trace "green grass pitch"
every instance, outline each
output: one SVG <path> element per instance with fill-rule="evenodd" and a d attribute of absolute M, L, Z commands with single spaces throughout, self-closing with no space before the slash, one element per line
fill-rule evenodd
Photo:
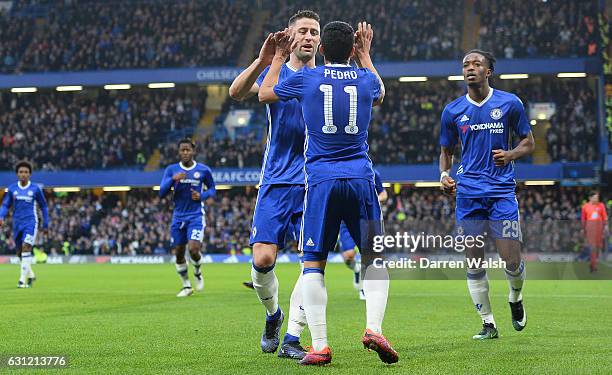
<path fill-rule="evenodd" d="M 501 339 L 476 343 L 470 337 L 480 329 L 480 322 L 471 304 L 464 281 L 392 281 L 383 331 L 400 354 L 400 363 L 390 366 L 382 364 L 375 353 L 369 353 L 359 344 L 365 323 L 365 306 L 352 288 L 350 271 L 340 264 L 330 264 L 325 276 L 329 299 L 328 312 L 328 335 L 333 354 L 333 364 L 324 368 L 300 367 L 297 363 L 260 352 L 259 339 L 263 326 L 264 311 L 254 293 L 240 284 L 251 277 L 248 264 L 206 264 L 204 270 L 206 285 L 204 292 L 185 299 L 175 298 L 180 284 L 173 265 L 35 265 L 38 280 L 33 289 L 19 290 L 15 288 L 19 271 L 17 266 L 0 265 L 0 291 L 2 322 L 0 330 L 0 355 L 69 355 L 70 368 L 41 370 L 35 373 L 124 374 L 185 374 L 189 373 L 232 374 L 467 374 L 563 374 L 612 374 L 612 281 L 526 281 L 525 302 L 529 323 L 523 333 L 512 330 L 507 302 L 507 283 L 503 280 L 492 280 L 491 299 Z M 297 275 L 297 264 L 279 264 L 276 269 L 280 282 L 280 304 L 287 312 L 289 295 Z M 309 334 L 306 330 L 303 342 L 310 343 Z M 29 373 L 33 370 L 20 370 L 14 372 Z M 10 371 L 0 367 L 0 373 Z"/>

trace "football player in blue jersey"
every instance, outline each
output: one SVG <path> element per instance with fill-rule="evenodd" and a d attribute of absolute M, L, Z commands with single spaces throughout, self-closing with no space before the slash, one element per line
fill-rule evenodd
<path fill-rule="evenodd" d="M 334 21 L 324 27 L 319 51 L 324 57 L 325 65 L 314 68 L 305 67 L 285 80 L 279 80 L 283 65 L 295 45 L 291 32 L 286 30 L 275 33 L 276 51 L 268 73 L 260 86 L 259 101 L 267 103 L 298 100 L 301 106 L 306 128 L 305 158 L 304 168 L 306 187 L 303 216 L 299 242 L 304 255 L 304 267 L 302 284 L 303 304 L 311 334 L 313 347 L 300 363 L 304 365 L 323 365 L 331 362 L 332 355 L 327 340 L 326 314 L 327 296 L 324 280 L 324 271 L 328 254 L 334 248 L 342 220 L 346 223 L 352 238 L 360 240 L 359 246 L 363 254 L 367 254 L 372 241 L 362 241 L 362 229 L 366 238 L 382 233 L 382 216 L 374 184 L 374 172 L 368 154 L 368 129 L 373 105 L 379 105 L 384 97 L 384 85 L 372 63 L 369 53 L 373 33 L 370 25 L 360 24 L 357 33 L 346 22 Z M 366 299 L 366 330 L 362 340 L 364 346 L 377 352 L 382 361 L 389 363 L 397 362 L 399 356 L 382 334 L 382 323 L 387 301 L 389 282 L 387 269 L 370 266 L 365 269 L 364 288 Z M 352 55 L 363 68 L 356 68 L 348 64 Z"/>
<path fill-rule="evenodd" d="M 269 124 L 265 154 L 263 158 L 259 190 L 251 230 L 250 243 L 253 248 L 253 263 L 251 274 L 253 285 L 259 298 L 266 310 L 266 323 L 260 342 L 262 351 L 268 353 L 275 352 L 279 345 L 279 333 L 285 316 L 278 303 L 278 282 L 274 269 L 278 251 L 284 247 L 285 237 L 291 227 L 300 227 L 304 198 L 304 144 L 305 130 L 301 107 L 297 100 L 267 104 L 267 111 Z M 283 61 L 280 74 L 280 81 L 288 79 L 304 66 L 314 67 L 316 52 L 320 42 L 320 32 L 319 17 L 314 11 L 302 10 L 291 17 L 289 22 L 296 44 L 287 62 Z M 230 96 L 237 100 L 242 100 L 258 93 L 261 85 L 269 70 L 275 51 L 275 41 L 273 34 L 269 34 L 262 47 L 258 58 L 234 80 L 230 88 Z M 301 271 L 290 299 L 289 318 L 288 328 L 279 352 L 279 357 L 300 359 L 306 354 L 299 341 L 300 336 L 306 325 L 306 319 L 302 309 L 301 282 Z"/>
<path fill-rule="evenodd" d="M 186 246 L 189 251 L 192 264 L 194 268 L 194 275 L 196 286 L 196 290 L 200 291 L 205 287 L 201 269 L 203 261 L 201 250 L 206 223 L 205 202 L 216 195 L 215 185 L 210 167 L 194 161 L 195 145 L 190 138 L 185 138 L 178 142 L 180 162 L 166 167 L 160 186 L 159 194 L 162 199 L 173 189 L 174 208 L 172 224 L 170 228 L 172 245 L 175 251 L 176 259 L 176 269 L 181 279 L 183 286 L 176 297 L 186 297 L 194 294 L 188 275 L 188 268 L 185 257 Z"/>
<path fill-rule="evenodd" d="M 495 59 L 491 53 L 473 49 L 463 58 L 463 73 L 468 91 L 466 95 L 455 100 L 446 106 L 442 113 L 440 140 L 441 147 L 440 168 L 442 189 L 447 193 L 456 194 L 456 212 L 457 234 L 470 235 L 481 235 L 486 231 L 494 237 L 500 257 L 506 264 L 505 274 L 509 284 L 509 301 L 513 326 L 518 332 L 525 328 L 527 320 L 522 301 L 522 290 L 525 277 L 525 265 L 521 255 L 521 233 L 519 219 L 519 209 L 515 191 L 514 161 L 531 153 L 536 145 L 522 103 L 516 95 L 490 87 L 489 80 L 494 71 Z M 483 328 L 473 339 L 490 339 L 498 337 L 498 331 L 493 316 L 489 299 L 489 285 L 486 270 L 479 261 L 467 269 L 467 284 L 473 302 L 483 322 Z M 450 176 L 453 159 L 453 152 L 459 140 L 462 147 L 461 162 L 457 171 L 456 181 Z M 484 248 L 473 247 L 466 250 L 466 258 L 473 260 L 483 260 Z M 518 137 L 517 146 L 513 147 L 512 137 Z"/>
<path fill-rule="evenodd" d="M 17 249 L 17 254 L 21 260 L 21 272 L 18 284 L 18 288 L 26 288 L 31 287 L 36 275 L 32 270 L 32 263 L 33 259 L 32 248 L 36 241 L 38 232 L 39 222 L 37 211 L 37 206 L 40 207 L 43 221 L 42 226 L 44 232 L 47 233 L 49 222 L 48 209 L 43 190 L 37 185 L 29 181 L 32 174 L 32 165 L 27 162 L 21 162 L 16 165 L 15 169 L 18 178 L 18 182 L 10 185 L 5 193 L 0 210 L 0 225 L 2 227 L 12 205 L 13 209 L 13 233 L 14 239 Z"/>
<path fill-rule="evenodd" d="M 360 300 L 365 300 L 365 295 L 362 286 L 362 281 L 360 275 L 361 267 L 361 263 L 356 261 L 356 251 L 358 247 L 351 236 L 346 224 L 342 221 L 340 228 L 340 232 L 338 240 L 338 245 L 344 261 L 346 265 L 353 273 L 353 286 L 359 293 Z M 375 178 L 375 187 L 378 197 L 379 203 L 381 204 L 385 202 L 388 197 L 387 193 L 382 184 L 382 180 L 378 171 L 374 168 Z"/>

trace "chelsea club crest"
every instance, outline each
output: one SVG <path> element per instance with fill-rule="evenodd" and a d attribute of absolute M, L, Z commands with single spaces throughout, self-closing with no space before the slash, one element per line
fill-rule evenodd
<path fill-rule="evenodd" d="M 499 120 L 503 115 L 503 113 L 501 109 L 499 108 L 495 108 L 491 110 L 490 114 L 491 118 L 495 120 Z"/>
<path fill-rule="evenodd" d="M 194 178 L 199 178 L 200 176 L 200 172 L 195 172 L 194 174 Z"/>

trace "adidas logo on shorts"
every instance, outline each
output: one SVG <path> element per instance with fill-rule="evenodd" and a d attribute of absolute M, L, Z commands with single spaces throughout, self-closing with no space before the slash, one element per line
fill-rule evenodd
<path fill-rule="evenodd" d="M 310 237 L 306 243 L 307 246 L 315 246 L 315 245 L 311 238 Z"/>

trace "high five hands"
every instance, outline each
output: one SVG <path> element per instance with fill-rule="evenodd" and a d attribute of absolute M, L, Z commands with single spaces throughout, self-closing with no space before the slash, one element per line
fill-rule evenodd
<path fill-rule="evenodd" d="M 285 28 L 284 30 L 276 32 L 273 37 L 275 48 L 275 55 L 287 59 L 297 45 L 297 41 L 295 41 L 294 36 L 293 30 L 290 28 Z"/>

